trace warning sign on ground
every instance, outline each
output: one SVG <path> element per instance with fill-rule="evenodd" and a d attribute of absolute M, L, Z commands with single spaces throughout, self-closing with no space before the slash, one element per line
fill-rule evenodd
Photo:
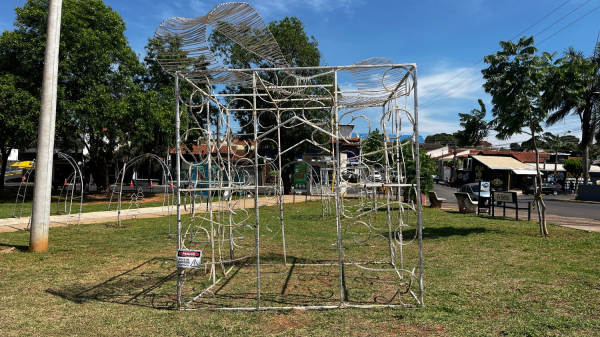
<path fill-rule="evenodd" d="M 201 266 L 202 250 L 177 250 L 177 266 L 180 268 L 200 268 Z"/>

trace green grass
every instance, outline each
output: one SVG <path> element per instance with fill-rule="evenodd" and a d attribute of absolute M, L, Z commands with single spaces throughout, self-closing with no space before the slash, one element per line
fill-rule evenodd
<path fill-rule="evenodd" d="M 424 212 L 425 307 L 416 306 L 406 294 L 394 299 L 414 304 L 408 307 L 369 310 L 353 309 L 316 311 L 248 312 L 176 311 L 174 307 L 176 296 L 174 260 L 176 241 L 168 236 L 166 221 L 161 218 L 125 221 L 121 227 L 105 224 L 82 225 L 51 229 L 49 253 L 27 253 L 29 232 L 0 233 L 0 249 L 16 247 L 17 252 L 0 255 L 0 335 L 140 335 L 182 336 L 189 335 L 307 335 L 510 336 L 600 336 L 600 235 L 550 225 L 551 239 L 539 238 L 535 222 L 500 220 L 426 208 Z M 336 260 L 335 223 L 332 218 L 322 219 L 320 202 L 285 205 L 286 237 L 289 263 L 297 263 L 292 271 L 281 264 L 281 234 L 275 208 L 261 208 L 261 245 L 263 305 L 332 304 L 339 294 L 337 267 L 304 267 L 300 263 Z M 201 300 L 192 307 L 207 307 L 219 305 L 254 305 L 255 273 L 251 258 L 235 267 L 232 276 L 221 282 L 216 293 Z M 396 279 L 347 267 L 346 277 L 350 303 L 371 303 L 390 299 Z M 359 226 L 345 234 L 349 254 L 377 260 L 386 255 L 376 245 L 352 242 L 350 238 L 366 233 Z M 206 275 L 203 269 L 187 273 L 184 298 L 190 298 L 208 283 Z M 236 252 L 251 251 L 254 237 L 250 227 L 242 226 L 236 229 L 236 243 L 243 247 Z M 235 220 L 252 226 L 254 210 L 238 213 Z M 186 241 L 190 248 L 205 248 L 204 260 L 210 256 L 210 248 L 205 247 L 200 234 L 194 242 Z M 406 246 L 407 264 L 412 264 L 416 256 L 414 247 Z M 381 225 L 386 217 L 381 213 L 371 224 Z M 415 229 L 406 229 L 404 238 L 412 237 Z M 198 220 L 195 225 L 208 225 Z M 184 220 L 184 229 L 190 221 Z"/>

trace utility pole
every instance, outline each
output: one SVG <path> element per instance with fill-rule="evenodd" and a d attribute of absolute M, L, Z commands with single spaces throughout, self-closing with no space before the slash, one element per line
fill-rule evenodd
<path fill-rule="evenodd" d="M 50 0 L 49 6 L 47 35 L 44 62 L 41 105 L 37 147 L 36 168 L 36 175 L 35 179 L 29 250 L 37 252 L 48 252 L 48 240 L 50 216 L 51 196 L 56 113 L 58 66 L 61 16 L 62 0 Z"/>

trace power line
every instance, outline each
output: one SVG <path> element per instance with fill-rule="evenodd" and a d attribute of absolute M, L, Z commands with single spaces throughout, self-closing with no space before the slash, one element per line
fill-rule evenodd
<path fill-rule="evenodd" d="M 447 95 L 436 101 L 432 103 L 427 104 L 436 98 L 443 95 L 452 89 L 448 89 L 421 104 L 425 105 L 420 109 L 422 110 L 444 99 L 461 90 L 474 83 L 484 77 L 481 77 L 476 80 L 469 83 L 468 85 L 464 86 L 459 89 L 452 92 L 452 94 Z M 598 6 L 569 24 L 548 37 L 535 45 L 537 46 L 556 35 L 588 15 L 597 10 L 600 6 Z M 539 35 L 576 11 L 584 5 L 592 0 L 588 0 L 544 29 L 535 35 Z M 448 83 L 469 69 L 480 63 L 483 59 L 479 61 L 444 83 L 433 90 L 430 93 L 436 90 L 442 86 Z M 463 83 L 471 78 L 477 74 L 475 73 L 455 85 L 457 86 Z M 548 16 L 566 4 L 566 2 L 560 6 L 556 9 L 544 17 L 544 18 Z M 528 29 L 519 34 L 519 35 L 528 30 Z M 422 97 L 426 97 L 429 93 L 428 94 Z M 531 26 L 532 28 L 535 24 Z M 500 50 L 498 48 L 496 51 Z"/>
<path fill-rule="evenodd" d="M 579 18 L 561 29 L 548 37 L 537 44 L 535 45 L 538 46 L 547 40 L 561 32 L 567 28 L 580 20 L 586 16 L 597 10 L 600 6 L 598 6 Z"/>
<path fill-rule="evenodd" d="M 469 67 L 465 69 L 447 81 L 443 83 L 420 98 L 424 98 L 446 84 L 450 82 L 454 79 L 461 75 L 468 70 L 472 68 L 483 61 L 483 58 L 478 61 Z M 519 33 L 514 37 L 512 39 L 516 38 L 530 29 L 561 8 L 571 0 L 568 0 L 561 5 L 529 27 L 523 31 Z M 438 97 L 444 93 L 442 93 L 429 100 L 429 101 Z M 542 32 L 558 22 L 557 21 L 550 26 L 543 30 Z M 493 53 L 497 52 L 500 48 L 497 48 Z M 569 16 L 572 12 L 566 15 Z M 588 0 L 586 3 L 590 1 Z M 574 10 L 577 10 L 579 7 L 578 8 Z"/>

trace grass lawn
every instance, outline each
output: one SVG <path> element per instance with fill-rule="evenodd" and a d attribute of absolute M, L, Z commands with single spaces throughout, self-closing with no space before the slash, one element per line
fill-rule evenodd
<path fill-rule="evenodd" d="M 600 336 L 600 234 L 549 226 L 551 239 L 538 238 L 538 226 L 534 222 L 502 220 L 424 208 L 425 307 L 416 306 L 371 310 L 355 309 L 242 312 L 182 311 L 173 310 L 176 300 L 175 240 L 167 235 L 166 221 L 160 218 L 124 221 L 122 227 L 106 224 L 82 225 L 50 229 L 50 251 L 46 253 L 27 253 L 29 232 L 0 233 L 0 250 L 12 247 L 18 248 L 12 254 L 0 254 L 0 336 L 37 335 L 118 335 L 122 336 L 175 335 L 331 335 L 503 336 Z M 301 266 L 303 262 L 318 262 L 336 258 L 334 218 L 322 220 L 320 202 L 286 205 L 286 237 L 288 244 L 288 262 L 298 264 L 293 271 L 281 265 L 281 241 L 276 218 L 278 209 L 268 207 L 261 210 L 261 260 L 266 264 L 261 275 L 265 288 L 265 303 L 303 304 L 313 300 L 324 305 L 333 302 L 339 292 L 337 284 L 337 268 L 322 267 L 315 269 Z M 252 292 L 255 286 L 252 259 L 240 262 L 236 270 L 215 291 L 214 295 L 202 299 L 198 306 L 219 303 L 252 303 Z M 373 293 L 390 286 L 384 277 L 348 268 L 347 278 L 350 300 L 367 303 L 373 299 Z M 189 297 L 198 292 L 207 281 L 203 269 L 188 275 L 184 295 Z M 240 246 L 249 247 L 253 241 L 249 237 L 238 242 Z M 378 257 L 365 245 L 363 253 Z M 407 257 L 414 257 L 411 247 L 407 247 Z"/>

